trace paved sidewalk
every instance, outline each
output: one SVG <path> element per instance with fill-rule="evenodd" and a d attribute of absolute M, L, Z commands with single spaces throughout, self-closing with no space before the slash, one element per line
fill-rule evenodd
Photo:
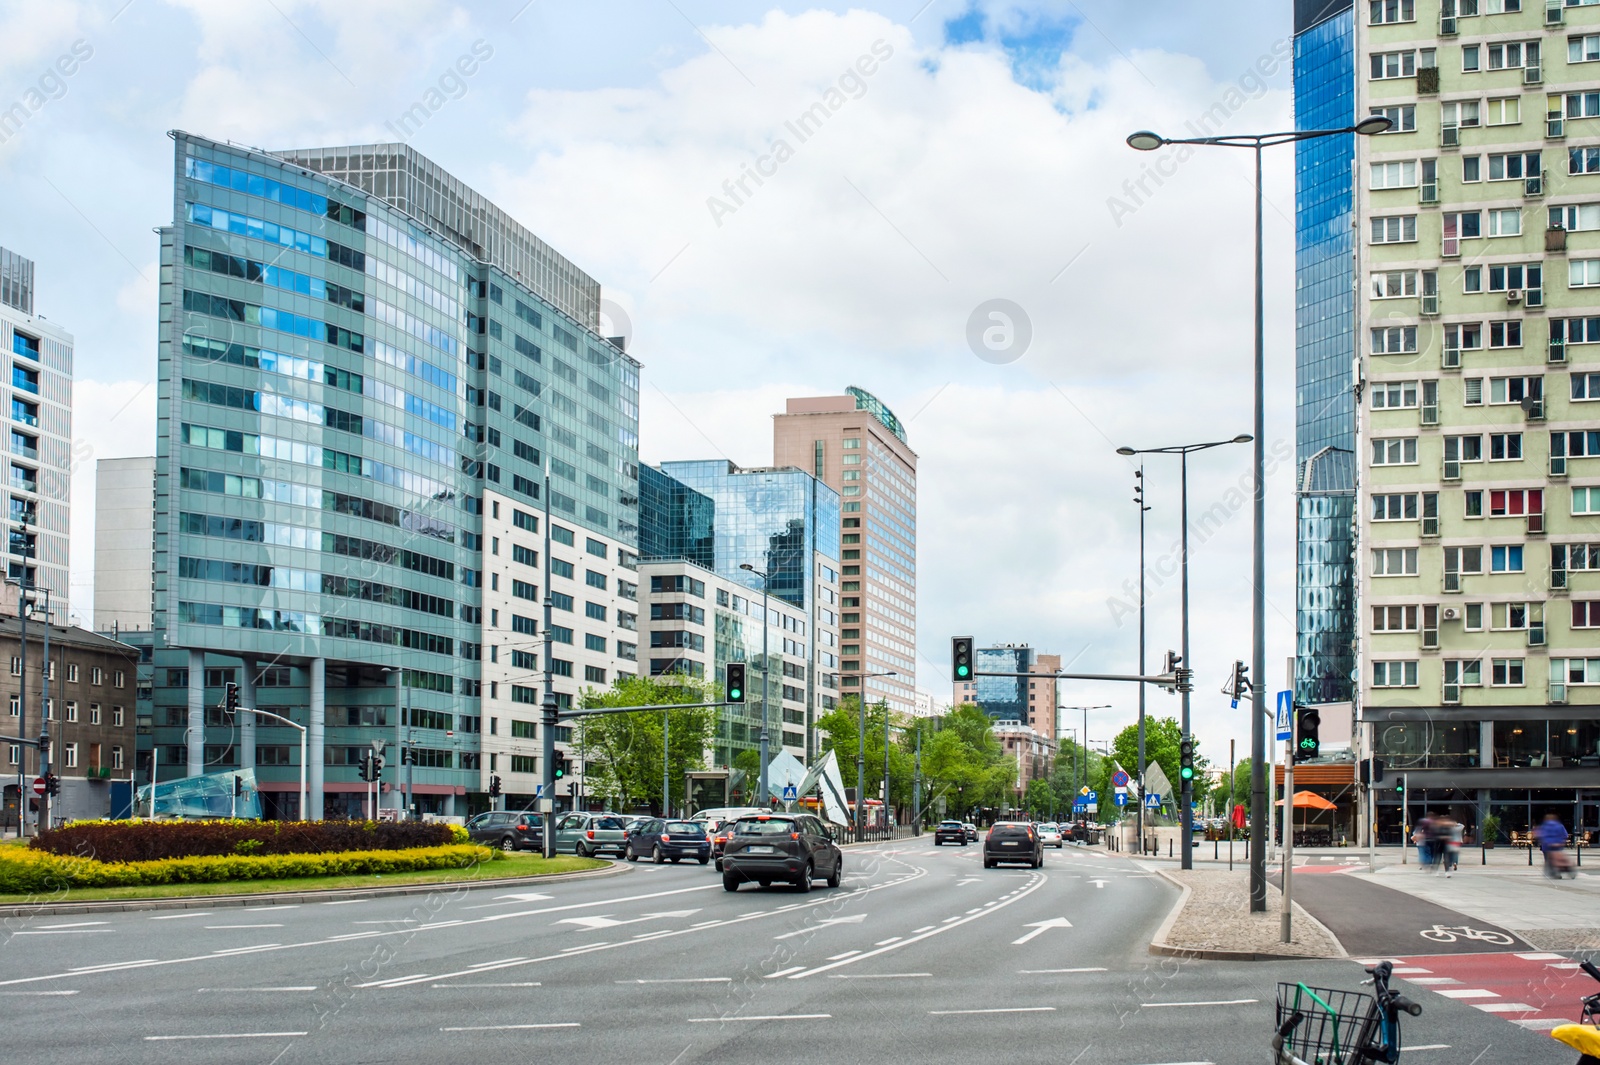
<path fill-rule="evenodd" d="M 1541 950 L 1600 949 L 1600 862 L 1592 872 L 1587 868 L 1575 879 L 1552 880 L 1542 876 L 1542 869 L 1507 863 L 1484 866 L 1463 865 L 1451 878 L 1421 871 L 1417 866 L 1380 866 L 1376 873 L 1356 872 L 1349 874 L 1427 900 L 1483 922 L 1511 930 Z"/>

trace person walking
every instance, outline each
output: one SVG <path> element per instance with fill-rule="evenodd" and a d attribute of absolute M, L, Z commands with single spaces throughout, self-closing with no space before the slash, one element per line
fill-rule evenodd
<path fill-rule="evenodd" d="M 1433 862 L 1432 837 L 1432 818 L 1426 811 L 1416 824 L 1413 834 L 1413 841 L 1418 849 L 1419 861 L 1422 871 L 1427 872 L 1432 870 Z"/>
<path fill-rule="evenodd" d="M 1447 816 L 1444 820 L 1441 834 L 1444 849 L 1443 862 L 1444 876 L 1451 877 L 1458 867 L 1460 850 L 1464 839 L 1464 826 L 1452 817 Z"/>
<path fill-rule="evenodd" d="M 1564 869 L 1565 859 L 1564 848 L 1569 838 L 1568 832 L 1554 811 L 1549 811 L 1537 831 L 1537 839 L 1544 856 L 1544 870 L 1546 877 L 1559 878 Z"/>

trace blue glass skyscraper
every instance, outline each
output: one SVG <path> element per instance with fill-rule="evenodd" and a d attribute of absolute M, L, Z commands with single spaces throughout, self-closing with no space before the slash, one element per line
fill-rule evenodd
<path fill-rule="evenodd" d="M 1352 168 L 1356 143 L 1349 137 L 1324 137 L 1296 144 L 1296 334 L 1297 578 L 1295 694 L 1301 701 L 1326 702 L 1350 700 L 1355 653 L 1354 517 L 1356 414 L 1351 384 L 1355 347 Z M 1355 27 L 1352 0 L 1296 0 L 1293 68 L 1296 129 L 1322 129 L 1349 126 L 1355 121 Z"/>

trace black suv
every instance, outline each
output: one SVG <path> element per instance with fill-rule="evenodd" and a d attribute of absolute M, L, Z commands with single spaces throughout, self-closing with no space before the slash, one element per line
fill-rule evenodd
<path fill-rule="evenodd" d="M 506 851 L 543 849 L 542 819 L 539 814 L 492 811 L 472 818 L 465 826 L 471 839 L 494 846 Z"/>
<path fill-rule="evenodd" d="M 703 865 L 709 862 L 711 854 L 711 841 L 702 822 L 645 818 L 634 823 L 625 833 L 624 857 L 630 861 L 636 861 L 642 856 L 649 856 L 657 865 L 668 860 L 675 864 L 685 858 L 696 859 Z"/>
<path fill-rule="evenodd" d="M 991 828 L 984 841 L 983 860 L 985 868 L 991 868 L 1003 862 L 1024 863 L 1034 868 L 1043 867 L 1044 857 L 1041 837 L 1030 822 L 997 822 Z"/>
<path fill-rule="evenodd" d="M 776 880 L 788 881 L 801 892 L 810 891 L 814 877 L 825 877 L 829 887 L 839 887 L 842 873 L 842 854 L 831 833 L 816 816 L 808 814 L 762 814 L 740 818 L 730 826 L 722 857 L 723 885 L 726 891 L 737 891 L 741 884 L 752 880 L 765 888 Z"/>
<path fill-rule="evenodd" d="M 955 843 L 965 847 L 969 841 L 964 824 L 959 821 L 947 820 L 939 823 L 935 830 L 934 837 L 934 842 L 936 846 L 942 845 L 947 842 Z"/>

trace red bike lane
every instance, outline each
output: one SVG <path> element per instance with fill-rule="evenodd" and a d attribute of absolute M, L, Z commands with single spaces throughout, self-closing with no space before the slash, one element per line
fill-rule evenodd
<path fill-rule="evenodd" d="M 1384 959 L 1394 962 L 1393 977 L 1413 985 L 1415 989 L 1449 998 L 1532 1030 L 1543 1031 L 1579 1020 L 1581 998 L 1600 990 L 1600 985 L 1578 969 L 1578 963 L 1554 952 L 1525 951 L 1516 953 L 1436 954 L 1400 957 L 1376 955 L 1360 959 L 1367 966 Z M 1426 1007 L 1425 998 L 1413 996 Z"/>

